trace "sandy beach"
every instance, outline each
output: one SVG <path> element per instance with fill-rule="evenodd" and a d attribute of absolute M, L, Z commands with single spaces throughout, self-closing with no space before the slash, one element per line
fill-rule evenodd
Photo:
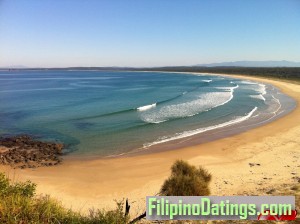
<path fill-rule="evenodd" d="M 164 180 L 169 174 L 172 163 L 177 159 L 186 160 L 194 165 L 201 165 L 211 172 L 213 179 L 211 185 L 211 195 L 265 195 L 271 192 L 281 194 L 280 189 L 298 184 L 300 180 L 300 108 L 298 107 L 287 115 L 277 120 L 260 127 L 252 129 L 243 133 L 211 142 L 189 147 L 173 150 L 129 157 L 78 161 L 74 159 L 66 157 L 62 165 L 51 167 L 43 167 L 36 169 L 14 170 L 6 166 L 1 166 L 0 170 L 8 173 L 11 178 L 17 180 L 30 180 L 38 184 L 37 193 L 48 194 L 62 201 L 65 206 L 79 210 L 83 212 L 92 207 L 99 208 L 113 208 L 115 204 L 114 199 L 119 200 L 123 198 L 129 198 L 133 209 L 137 210 L 144 207 L 145 197 L 157 194 Z M 295 99 L 299 106 L 300 98 L 300 85 L 262 78 L 256 78 L 244 76 L 232 76 L 245 79 L 268 83 L 278 87 L 281 91 Z M 291 191 L 291 196 L 297 192 Z"/>

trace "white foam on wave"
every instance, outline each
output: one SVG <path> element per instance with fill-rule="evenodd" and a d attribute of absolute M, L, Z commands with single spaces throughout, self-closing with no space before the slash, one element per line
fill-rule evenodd
<path fill-rule="evenodd" d="M 241 83 L 246 84 L 248 85 L 245 87 L 244 88 L 256 91 L 258 93 L 263 96 L 264 95 L 267 93 L 266 89 L 266 85 L 264 84 L 251 82 L 249 81 L 241 81 Z"/>
<path fill-rule="evenodd" d="M 234 89 L 239 87 L 238 85 L 234 87 L 218 87 L 218 89 L 222 89 L 222 92 L 215 92 L 205 93 L 201 95 L 197 99 L 182 103 L 162 106 L 153 110 L 146 111 L 140 114 L 140 118 L 145 122 L 150 123 L 161 123 L 170 119 L 189 117 L 193 116 L 202 112 L 207 111 L 212 109 L 223 105 L 231 101 L 233 98 Z"/>
<path fill-rule="evenodd" d="M 156 103 L 152 104 L 143 106 L 137 108 L 138 111 L 145 111 L 150 109 L 156 107 Z"/>
<path fill-rule="evenodd" d="M 263 84 L 259 84 L 259 89 L 257 90 L 260 94 L 265 95 L 266 93 L 266 85 Z"/>
<path fill-rule="evenodd" d="M 212 82 L 212 80 L 201 80 L 201 81 L 209 83 L 210 82 Z"/>
<path fill-rule="evenodd" d="M 249 81 L 241 81 L 242 84 L 254 85 L 258 84 L 250 81 Z"/>
<path fill-rule="evenodd" d="M 178 133 L 173 136 L 165 136 L 158 139 L 158 140 L 151 143 L 145 143 L 142 147 L 147 148 L 151 146 L 167 142 L 184 138 L 193 136 L 194 135 L 202 133 L 216 129 L 225 127 L 240 123 L 249 119 L 255 112 L 255 111 L 259 108 L 255 107 L 247 114 L 245 116 L 239 117 L 230 121 L 215 125 L 203 128 L 196 129 L 194 130 L 186 131 L 179 133 Z"/>
<path fill-rule="evenodd" d="M 273 94 L 272 97 L 275 102 L 276 100 L 276 102 L 278 106 L 278 107 L 272 112 L 275 116 L 281 108 L 282 106 L 279 99 L 275 98 Z"/>
<path fill-rule="evenodd" d="M 266 101 L 265 97 L 261 94 L 259 95 L 250 95 L 251 98 L 253 98 L 261 100 Z"/>
<path fill-rule="evenodd" d="M 216 87 L 216 89 L 224 90 L 228 90 L 233 93 L 234 89 L 240 88 L 239 87 L 239 85 L 237 85 L 233 87 Z"/>

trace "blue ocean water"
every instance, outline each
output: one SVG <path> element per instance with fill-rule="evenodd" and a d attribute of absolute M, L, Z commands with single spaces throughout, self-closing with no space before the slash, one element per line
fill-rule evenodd
<path fill-rule="evenodd" d="M 0 71 L 0 134 L 30 134 L 45 140 L 57 140 L 63 142 L 68 146 L 66 150 L 74 155 L 98 155 L 102 156 L 115 155 L 129 152 L 133 150 L 145 150 L 152 146 L 185 138 L 209 131 L 237 124 L 241 124 L 252 119 L 261 122 L 283 112 L 281 100 L 285 96 L 272 86 L 232 78 L 202 74 L 146 72 L 81 71 L 59 70 L 60 71 L 49 70 L 37 71 L 22 70 L 18 71 Z"/>

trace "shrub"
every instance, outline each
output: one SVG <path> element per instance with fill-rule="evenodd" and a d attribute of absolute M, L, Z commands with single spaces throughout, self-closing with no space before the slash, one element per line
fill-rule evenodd
<path fill-rule="evenodd" d="M 18 195 L 26 197 L 32 197 L 35 195 L 36 185 L 30 182 L 31 181 L 22 182 L 10 183 L 9 178 L 8 178 L 2 173 L 0 173 L 0 197 L 4 197 L 10 195 Z"/>
<path fill-rule="evenodd" d="M 177 160 L 173 165 L 171 169 L 171 176 L 166 180 L 161 188 L 160 194 L 166 196 L 204 196 L 210 194 L 209 185 L 211 178 L 211 174 L 208 173 L 208 171 L 201 167 L 197 168 L 192 165 L 190 165 L 186 162 L 181 160 Z"/>
<path fill-rule="evenodd" d="M 90 213 L 89 218 L 90 220 L 94 220 L 89 223 L 93 223 L 97 224 L 99 223 L 108 224 L 124 224 L 129 223 L 129 217 L 125 214 L 124 213 L 125 206 L 124 205 L 124 200 L 119 202 L 116 201 L 117 206 L 116 209 L 110 211 L 100 210 L 96 210 L 90 209 Z"/>
<path fill-rule="evenodd" d="M 30 223 L 34 224 L 43 223 L 62 223 L 66 224 L 70 223 L 75 224 L 91 224 L 95 223 L 112 224 L 124 224 L 129 222 L 129 216 L 124 213 L 124 202 L 118 202 L 116 209 L 110 211 L 100 210 L 91 210 L 90 215 L 86 216 L 63 207 L 61 203 L 47 196 L 36 196 L 35 192 L 36 188 L 35 184 L 29 181 L 12 183 L 3 173 L 0 173 L 0 223 Z"/>

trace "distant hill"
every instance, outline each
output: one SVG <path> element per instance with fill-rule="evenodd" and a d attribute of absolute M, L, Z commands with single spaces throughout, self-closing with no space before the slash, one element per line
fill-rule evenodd
<path fill-rule="evenodd" d="M 300 62 L 295 62 L 283 60 L 281 61 L 243 61 L 225 62 L 218 63 L 202 64 L 198 64 L 194 66 L 213 67 L 300 67 Z"/>
<path fill-rule="evenodd" d="M 67 69 L 82 70 L 152 70 L 163 69 L 163 70 L 167 69 L 176 70 L 193 68 L 192 69 L 203 67 L 201 68 L 210 68 L 229 67 L 227 68 L 233 67 L 262 68 L 266 68 L 291 67 L 300 68 L 300 62 L 296 62 L 283 60 L 281 61 L 244 61 L 222 62 L 218 63 L 198 64 L 190 66 L 187 65 L 183 66 L 174 66 L 152 67 L 120 67 L 116 66 L 104 67 L 75 67 L 77 66 L 71 67 L 46 68 L 44 67 L 28 67 L 21 65 L 16 65 L 4 67 L 0 67 L 0 69 L 22 69 L 49 70 L 63 70 Z"/>

